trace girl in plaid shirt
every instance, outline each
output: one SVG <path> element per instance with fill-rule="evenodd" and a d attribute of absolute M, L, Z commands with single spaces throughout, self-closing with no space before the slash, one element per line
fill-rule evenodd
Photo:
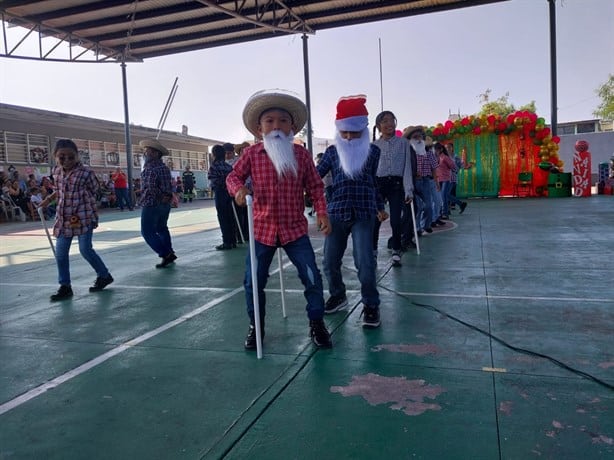
<path fill-rule="evenodd" d="M 92 244 L 93 231 L 98 225 L 98 215 L 96 209 L 96 198 L 100 185 L 94 172 L 80 162 L 77 146 L 71 139 L 59 139 L 56 144 L 54 151 L 54 155 L 57 165 L 53 172 L 54 182 L 57 190 L 42 201 L 41 206 L 46 207 L 57 198 L 56 217 L 53 232 L 56 238 L 55 256 L 58 269 L 58 279 L 60 286 L 56 294 L 51 295 L 51 301 L 65 300 L 73 296 L 69 267 L 69 252 L 72 240 L 75 235 L 78 239 L 80 253 L 96 272 L 97 277 L 93 286 L 89 288 L 90 293 L 99 291 L 114 281 L 103 261 L 94 250 Z"/>

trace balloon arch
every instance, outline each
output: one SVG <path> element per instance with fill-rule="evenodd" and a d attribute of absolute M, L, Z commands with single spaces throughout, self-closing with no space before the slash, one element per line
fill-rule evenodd
<path fill-rule="evenodd" d="M 426 135 L 431 137 L 436 142 L 446 143 L 453 142 L 455 150 L 470 167 L 459 171 L 458 177 L 457 194 L 462 197 L 491 197 L 512 195 L 520 172 L 533 172 L 533 196 L 542 196 L 547 194 L 549 172 L 563 172 L 564 163 L 558 156 L 560 138 L 551 134 L 550 128 L 546 127 L 544 119 L 532 112 L 518 111 L 505 117 L 494 115 L 469 116 L 453 121 L 448 121 L 426 129 Z"/>

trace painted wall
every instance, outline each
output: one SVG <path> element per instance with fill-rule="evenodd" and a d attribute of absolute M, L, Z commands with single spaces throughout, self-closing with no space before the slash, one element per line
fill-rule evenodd
<path fill-rule="evenodd" d="M 575 144 L 578 139 L 586 140 L 589 144 L 589 151 L 591 154 L 591 170 L 593 177 L 593 183 L 595 183 L 598 170 L 599 163 L 609 163 L 610 159 L 614 153 L 614 132 L 599 132 L 597 133 L 589 133 L 573 135 L 560 135 L 560 142 L 559 157 L 564 161 L 565 165 L 564 171 L 569 172 L 573 172 L 573 156 L 575 152 Z"/>

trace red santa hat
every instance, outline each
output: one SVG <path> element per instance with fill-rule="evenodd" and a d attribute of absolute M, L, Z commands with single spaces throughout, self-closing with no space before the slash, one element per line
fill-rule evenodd
<path fill-rule="evenodd" d="M 366 102 L 366 95 L 355 95 L 353 96 L 342 97 L 338 102 L 337 107 L 336 119 L 335 123 L 338 130 L 342 131 L 361 132 L 368 127 L 368 112 L 365 104 Z"/>

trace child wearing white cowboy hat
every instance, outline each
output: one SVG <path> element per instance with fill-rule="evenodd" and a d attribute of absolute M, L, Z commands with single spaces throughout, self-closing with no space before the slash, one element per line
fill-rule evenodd
<path fill-rule="evenodd" d="M 304 198 L 305 192 L 317 211 L 317 224 L 324 234 L 329 234 L 329 223 L 324 195 L 324 185 L 317 172 L 310 152 L 300 145 L 293 143 L 294 133 L 303 128 L 307 118 L 306 105 L 297 97 L 283 90 L 258 91 L 248 99 L 243 112 L 243 120 L 246 127 L 260 142 L 246 148 L 235 164 L 226 181 L 229 192 L 239 206 L 245 206 L 247 193 L 253 194 L 255 253 L 258 261 L 257 268 L 258 294 L 262 336 L 264 339 L 265 289 L 270 265 L 278 247 L 282 247 L 296 267 L 303 285 L 312 341 L 317 347 L 331 348 L 332 344 L 329 333 L 323 320 L 324 310 L 323 282 L 308 235 L 308 222 L 304 214 Z M 250 256 L 248 251 L 244 284 L 250 325 L 244 345 L 246 349 L 256 349 L 256 343 L 252 278 Z M 251 177 L 252 192 L 244 184 Z"/>

